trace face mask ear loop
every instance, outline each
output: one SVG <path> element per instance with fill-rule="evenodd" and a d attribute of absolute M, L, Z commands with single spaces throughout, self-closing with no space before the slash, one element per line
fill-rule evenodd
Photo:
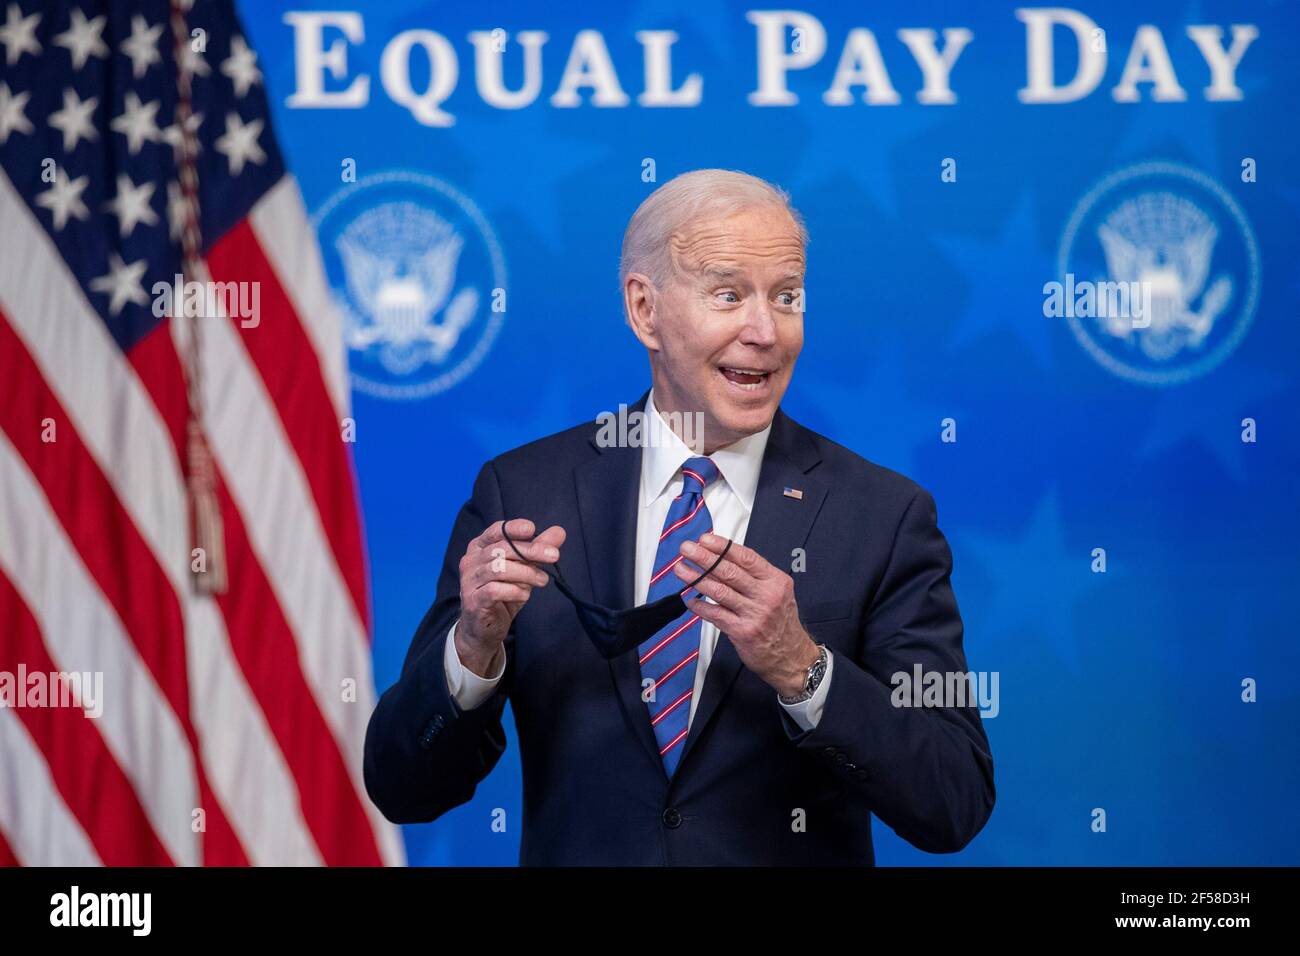
<path fill-rule="evenodd" d="M 536 565 L 523 556 L 506 530 L 504 522 L 502 528 L 503 537 L 523 562 L 540 568 L 546 573 L 557 580 L 563 582 L 557 567 L 553 570 L 544 566 Z M 679 593 L 683 593 L 692 588 L 715 570 L 716 568 L 726 556 L 733 542 L 728 538 L 723 551 L 709 567 L 693 581 L 684 587 Z"/>
<path fill-rule="evenodd" d="M 725 557 L 732 544 L 732 540 L 727 538 L 727 542 L 722 553 L 717 558 L 710 567 L 701 574 L 693 581 L 681 590 L 679 594 L 691 589 L 711 573 Z"/>
<path fill-rule="evenodd" d="M 502 533 L 504 538 L 520 559 L 525 563 L 538 568 L 558 581 L 563 582 L 563 578 L 560 575 L 557 567 L 553 570 L 545 566 L 536 564 L 523 556 L 506 530 L 505 526 L 505 522 L 502 523 Z"/>

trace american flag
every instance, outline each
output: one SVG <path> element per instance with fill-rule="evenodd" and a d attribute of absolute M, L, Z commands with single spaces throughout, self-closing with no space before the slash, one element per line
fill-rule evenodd
<path fill-rule="evenodd" d="M 366 798 L 361 775 L 364 729 L 373 704 L 366 569 L 351 459 L 343 439 L 349 404 L 341 330 L 299 191 L 276 146 L 260 70 L 229 2 L 0 0 L 0 676 L 9 675 L 9 696 L 0 701 L 0 862 L 39 865 L 393 864 L 402 862 L 399 837 Z M 102 674 L 102 714 L 92 719 L 76 707 L 30 706 L 14 674 Z M 184 283 L 237 283 L 256 314 L 182 308 L 161 293 Z"/>

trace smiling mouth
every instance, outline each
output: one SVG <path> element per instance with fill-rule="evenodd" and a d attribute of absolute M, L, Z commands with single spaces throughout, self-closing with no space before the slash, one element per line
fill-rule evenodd
<path fill-rule="evenodd" d="M 755 390 L 762 388 L 772 374 L 772 370 L 718 366 L 719 373 L 732 384 L 744 389 Z"/>

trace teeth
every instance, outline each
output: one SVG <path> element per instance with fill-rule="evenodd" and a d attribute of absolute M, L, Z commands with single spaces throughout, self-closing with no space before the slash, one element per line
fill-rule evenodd
<path fill-rule="evenodd" d="M 719 366 L 720 371 L 732 373 L 738 375 L 755 376 L 759 381 L 741 383 L 732 379 L 728 379 L 732 386 L 746 390 L 757 390 L 763 387 L 770 372 L 756 369 L 743 369 L 731 367 Z"/>

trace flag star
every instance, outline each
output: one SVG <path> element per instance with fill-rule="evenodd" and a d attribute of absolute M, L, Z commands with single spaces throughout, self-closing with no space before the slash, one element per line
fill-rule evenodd
<path fill-rule="evenodd" d="M 221 72 L 231 79 L 237 96 L 242 98 L 254 84 L 261 81 L 261 73 L 256 64 L 256 53 L 249 48 L 243 36 L 236 34 L 231 41 L 231 55 L 221 64 Z"/>
<path fill-rule="evenodd" d="M 89 21 L 81 9 L 74 7 L 71 11 L 69 29 L 55 37 L 54 43 L 69 49 L 74 69 L 81 70 L 90 56 L 103 57 L 108 55 L 109 50 L 102 37 L 102 33 L 107 17 L 103 14 Z"/>
<path fill-rule="evenodd" d="M 266 155 L 257 142 L 264 124 L 262 120 L 258 119 L 244 125 L 237 114 L 230 112 L 226 118 L 226 132 L 214 142 L 217 150 L 227 156 L 231 175 L 239 175 L 247 161 L 258 165 L 265 161 Z"/>
<path fill-rule="evenodd" d="M 181 71 L 192 76 L 202 77 L 210 74 L 210 68 L 204 56 L 204 52 L 195 48 L 196 39 L 191 39 L 189 43 L 183 44 L 180 65 Z"/>
<path fill-rule="evenodd" d="M 168 217 L 170 225 L 170 238 L 175 241 L 181 239 L 189 219 L 190 213 L 190 206 L 178 182 L 174 180 L 168 183 L 168 197 L 167 201 Z"/>
<path fill-rule="evenodd" d="M 171 146 L 174 150 L 179 152 L 182 147 L 182 134 L 179 122 L 175 122 L 163 129 L 159 137 L 161 141 Z M 191 132 L 197 132 L 202 123 L 204 115 L 202 112 L 192 113 L 187 124 Z M 201 149 L 201 145 L 196 138 L 195 145 L 196 150 Z"/>
<path fill-rule="evenodd" d="M 146 141 L 157 141 L 160 137 L 160 131 L 157 126 L 155 118 L 160 105 L 159 100 L 143 105 L 135 91 L 128 91 L 125 95 L 123 112 L 110 122 L 111 129 L 126 136 L 128 143 L 128 150 L 132 156 L 138 153 Z"/>
<path fill-rule="evenodd" d="M 24 108 L 31 95 L 26 92 L 12 95 L 6 82 L 0 81 L 0 144 L 5 144 L 12 132 L 17 132 L 29 134 L 33 131 L 33 126 L 25 115 Z"/>
<path fill-rule="evenodd" d="M 89 176 L 82 176 L 74 180 L 69 178 L 65 170 L 56 166 L 54 181 L 49 190 L 36 196 L 35 200 L 37 204 L 51 211 L 54 228 L 62 231 L 69 218 L 84 220 L 89 218 L 89 211 L 82 200 L 81 195 L 88 185 Z"/>
<path fill-rule="evenodd" d="M 35 38 L 35 32 L 40 20 L 40 14 L 36 13 L 24 18 L 17 3 L 10 3 L 7 9 L 7 19 L 3 26 L 0 26 L 0 42 L 5 48 L 5 63 L 10 66 L 17 62 L 25 51 L 35 55 L 41 51 L 41 45 Z"/>
<path fill-rule="evenodd" d="M 147 260 L 141 259 L 129 265 L 125 264 L 117 252 L 110 253 L 109 272 L 103 276 L 91 280 L 90 285 L 93 290 L 110 296 L 109 311 L 114 316 L 118 315 L 128 301 L 142 305 L 148 301 L 148 297 L 140 283 L 147 269 Z"/>
<path fill-rule="evenodd" d="M 73 88 L 69 87 L 63 92 L 63 109 L 52 112 L 49 117 L 49 124 L 63 133 L 64 152 L 71 152 L 82 138 L 92 142 L 97 138 L 98 134 L 89 116 L 98 104 L 98 97 L 92 97 L 82 102 Z"/>
<path fill-rule="evenodd" d="M 149 27 L 146 18 L 139 14 L 134 14 L 132 20 L 132 31 L 130 36 L 120 44 L 120 51 L 131 59 L 133 75 L 137 80 L 144 76 L 150 65 L 162 62 L 158 47 L 159 38 L 163 30 L 163 25 L 159 24 Z"/>
<path fill-rule="evenodd" d="M 117 189 L 115 197 L 104 205 L 120 220 L 120 235 L 124 238 L 128 236 L 138 224 L 153 225 L 158 221 L 157 215 L 150 205 L 150 201 L 155 190 L 155 184 L 147 181 L 136 187 L 128 175 L 120 173 L 117 178 Z"/>

